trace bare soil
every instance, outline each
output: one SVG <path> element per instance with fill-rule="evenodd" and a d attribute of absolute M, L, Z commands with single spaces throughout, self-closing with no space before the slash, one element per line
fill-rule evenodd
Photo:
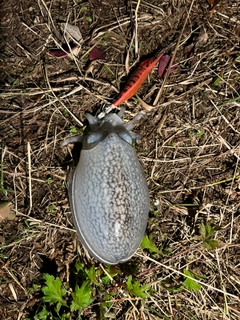
<path fill-rule="evenodd" d="M 94 265 L 97 271 L 105 267 L 91 258 L 78 240 L 72 221 L 66 186 L 66 174 L 75 161 L 71 146 L 61 148 L 61 144 L 74 130 L 86 125 L 85 113 L 98 114 L 104 105 L 114 100 L 127 78 L 126 66 L 133 71 L 138 62 L 162 49 L 175 58 L 177 69 L 164 78 L 158 76 L 156 66 L 139 91 L 139 96 L 153 108 L 133 129 L 144 137 L 135 147 L 145 169 L 150 192 L 151 204 L 147 234 L 162 251 L 159 256 L 141 248 L 127 264 L 118 266 L 119 274 L 104 290 L 115 294 L 106 314 L 99 312 L 104 296 L 93 291 L 93 304 L 82 311 L 82 319 L 212 319 L 240 319 L 240 309 L 240 145 L 240 1 L 221 0 L 212 12 L 206 0 L 129 1 L 113 0 L 65 1 L 3 0 L 1 4 L 1 51 L 0 133 L 1 149 L 1 179 L 0 200 L 12 201 L 16 219 L 0 221 L 0 319 L 33 319 L 44 305 L 42 298 L 43 273 L 48 273 L 59 277 L 64 285 L 71 283 L 76 258 L 87 266 Z M 60 24 L 66 22 L 79 27 L 83 37 L 80 53 L 74 58 L 57 58 L 50 55 L 50 50 L 66 43 Z M 151 284 L 153 291 L 147 299 L 132 298 L 124 284 L 129 273 L 142 284 Z M 201 276 L 201 290 L 193 291 L 185 289 L 172 291 L 167 287 L 177 287 L 183 280 L 184 268 Z M 200 225 L 210 222 L 221 229 L 213 235 L 219 246 L 211 250 L 204 247 L 200 234 Z M 127 121 L 144 108 L 135 98 L 125 102 L 127 110 L 125 116 Z M 88 52 L 94 44 L 106 53 L 106 59 L 90 62 Z M 72 314 L 68 319 L 79 319 Z"/>

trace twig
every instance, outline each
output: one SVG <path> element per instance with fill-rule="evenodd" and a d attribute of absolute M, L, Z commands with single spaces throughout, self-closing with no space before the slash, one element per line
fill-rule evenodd
<path fill-rule="evenodd" d="M 138 0 L 137 3 L 137 5 L 135 11 L 135 54 L 138 55 L 138 12 L 140 5 L 141 0 Z"/>
<path fill-rule="evenodd" d="M 32 209 L 32 188 L 31 171 L 31 147 L 29 142 L 27 142 L 27 146 L 28 162 L 28 169 L 29 185 L 28 183 L 29 187 L 29 208 L 28 215 L 29 215 Z"/>
<path fill-rule="evenodd" d="M 171 68 L 175 59 L 175 58 L 180 42 L 189 17 L 191 11 L 195 0 L 192 0 L 188 13 L 183 26 L 179 37 L 174 51 L 168 67 L 161 87 L 154 101 L 153 106 L 156 106 L 158 103 L 164 89 L 164 87 L 170 73 Z"/>
<path fill-rule="evenodd" d="M 201 281 L 195 278 L 189 276 L 180 271 L 173 268 L 153 259 L 149 257 L 147 257 L 147 260 L 149 260 L 155 263 L 160 267 L 162 267 L 165 269 L 167 269 L 177 274 L 194 281 L 214 291 L 221 292 L 219 293 L 227 294 L 225 295 L 233 298 L 239 301 L 240 299 L 240 297 L 237 296 L 228 292 L 224 292 L 224 291 L 215 287 Z M 146 257 L 140 254 L 136 253 L 136 255 L 144 259 L 145 258 L 146 260 Z"/>

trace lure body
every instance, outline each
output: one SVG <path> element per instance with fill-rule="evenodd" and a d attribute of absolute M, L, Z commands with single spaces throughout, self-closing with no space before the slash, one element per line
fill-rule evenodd
<path fill-rule="evenodd" d="M 127 82 L 125 86 L 121 92 L 120 93 L 118 97 L 112 104 L 115 108 L 116 107 L 130 98 L 136 93 L 143 83 L 152 69 L 161 58 L 164 54 L 164 52 L 162 52 L 156 57 L 150 58 L 148 59 L 143 61 L 139 66 L 133 73 Z"/>
<path fill-rule="evenodd" d="M 131 131 L 134 122 L 141 117 L 138 116 L 128 123 L 124 123 L 118 115 L 114 114 L 109 114 L 100 120 L 88 114 L 86 116 L 89 122 L 87 133 L 76 139 L 68 139 L 64 144 L 75 141 L 82 141 L 82 148 L 79 163 L 73 173 L 68 187 L 70 203 L 74 222 L 77 232 L 82 242 L 87 249 L 95 258 L 104 263 L 111 264 L 115 264 L 129 260 L 139 246 L 143 237 L 147 224 L 149 209 L 149 193 L 143 169 L 139 162 L 135 151 L 131 144 L 133 139 L 139 138 L 139 135 Z"/>

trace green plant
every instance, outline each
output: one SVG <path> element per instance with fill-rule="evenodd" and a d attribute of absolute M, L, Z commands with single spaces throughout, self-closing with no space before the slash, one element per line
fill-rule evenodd
<path fill-rule="evenodd" d="M 90 24 L 92 22 L 92 18 L 90 16 L 86 16 L 86 22 L 87 20 Z"/>
<path fill-rule="evenodd" d="M 55 205 L 51 204 L 53 205 L 49 205 L 48 207 L 48 211 L 51 213 L 54 213 L 56 209 Z"/>
<path fill-rule="evenodd" d="M 74 264 L 75 270 L 71 275 L 73 277 L 74 288 L 70 284 L 64 284 L 60 278 L 46 273 L 43 274 L 44 284 L 41 289 L 36 285 L 33 286 L 32 290 L 41 290 L 43 294 L 41 308 L 37 314 L 31 320 L 62 320 L 73 319 L 80 320 L 84 309 L 92 304 L 93 300 L 92 291 L 94 295 L 101 296 L 101 300 L 99 304 L 99 319 L 104 320 L 109 316 L 114 316 L 114 312 L 111 311 L 112 301 L 118 290 L 112 285 L 112 279 L 122 271 L 117 266 L 106 266 L 103 268 L 97 268 L 93 265 L 88 267 L 77 258 Z M 153 291 L 150 284 L 143 285 L 138 281 L 133 281 L 131 275 L 127 278 L 126 285 L 127 291 L 133 296 L 144 299 L 154 292 Z M 28 317 L 23 320 L 30 320 Z"/>
<path fill-rule="evenodd" d="M 178 144 L 174 141 L 172 141 L 170 144 L 171 147 L 174 147 Z"/>
<path fill-rule="evenodd" d="M 100 319 L 105 319 L 106 308 L 110 308 L 112 304 L 111 299 L 116 293 L 115 289 L 110 291 L 111 292 L 106 293 L 108 286 L 112 287 L 111 281 L 113 277 L 120 273 L 119 268 L 114 266 L 106 266 L 104 269 L 100 268 L 96 268 L 93 264 L 90 268 L 80 261 L 80 259 L 76 259 L 74 266 L 74 270 L 71 275 L 74 280 L 74 287 L 71 287 L 70 284 L 63 284 L 61 278 L 48 274 L 44 274 L 43 277 L 45 282 L 41 290 L 43 294 L 42 301 L 43 301 L 43 305 L 40 311 L 35 315 L 34 320 L 62 320 L 73 319 L 80 320 L 82 312 L 93 302 L 92 291 L 101 296 L 102 300 L 99 305 L 100 309 Z M 35 285 L 32 290 L 39 290 L 39 286 Z"/>
<path fill-rule="evenodd" d="M 53 178 L 52 177 L 48 177 L 46 180 L 47 184 L 49 184 L 49 185 L 53 182 Z"/>
<path fill-rule="evenodd" d="M 174 284 L 170 278 L 168 278 L 162 281 L 161 282 L 162 287 L 169 291 L 170 292 L 174 293 L 181 292 L 183 289 L 184 288 L 183 283 L 180 283 Z"/>
<path fill-rule="evenodd" d="M 204 277 L 196 274 L 189 270 L 185 269 L 184 270 L 183 272 L 185 276 L 183 281 L 176 283 L 175 284 L 171 278 L 168 278 L 161 282 L 161 284 L 164 288 L 170 292 L 174 293 L 181 292 L 184 288 L 190 291 L 197 291 L 201 289 L 201 284 L 199 284 L 196 280 L 204 279 Z"/>
<path fill-rule="evenodd" d="M 87 14 L 88 8 L 85 6 L 84 5 L 81 9 L 81 13 L 82 12 L 86 14 L 85 20 L 86 18 L 86 22 L 87 20 L 90 24 L 92 22 L 92 18 Z"/>
<path fill-rule="evenodd" d="M 126 288 L 130 294 L 135 295 L 133 296 L 139 297 L 144 299 L 148 297 L 149 295 L 149 293 L 148 292 L 151 286 L 150 284 L 142 285 L 141 285 L 139 281 L 132 282 L 132 276 L 130 275 L 127 279 L 126 284 Z"/>
<path fill-rule="evenodd" d="M 146 249 L 150 251 L 150 253 L 162 254 L 160 253 L 162 253 L 161 249 L 158 249 L 154 243 L 152 238 L 153 238 L 151 234 L 149 235 L 151 236 L 144 235 L 143 239 L 141 243 L 141 247 L 142 249 Z"/>
<path fill-rule="evenodd" d="M 51 303 L 56 304 L 56 310 L 58 313 L 61 307 L 62 306 L 66 306 L 67 304 L 63 297 L 66 295 L 67 291 L 66 289 L 62 287 L 62 283 L 59 277 L 54 278 L 54 276 L 48 274 L 44 274 L 43 277 L 44 278 L 46 282 L 46 287 L 45 285 L 42 289 L 43 294 L 44 293 L 43 301 Z"/>
<path fill-rule="evenodd" d="M 211 85 L 213 87 L 217 87 L 219 83 L 223 80 L 223 74 L 218 75 L 220 76 L 215 77 Z"/>
<path fill-rule="evenodd" d="M 215 225 L 214 225 L 213 221 L 210 221 L 205 224 L 202 222 L 200 226 L 200 237 L 203 242 L 204 247 L 208 249 L 213 249 L 219 247 L 220 245 L 218 241 L 214 239 L 213 238 L 216 232 L 216 231 L 220 230 L 220 227 Z"/>
<path fill-rule="evenodd" d="M 201 138 L 204 136 L 204 132 L 200 130 L 199 129 L 196 133 L 196 137 Z"/>
<path fill-rule="evenodd" d="M 80 134 L 82 131 L 82 129 L 78 129 L 74 126 L 70 126 L 69 133 L 74 134 Z"/>
<path fill-rule="evenodd" d="M 81 12 L 86 12 L 87 11 L 87 7 L 85 6 L 84 5 L 81 9 Z"/>
<path fill-rule="evenodd" d="M 91 297 L 92 287 L 91 289 L 90 282 L 88 281 L 84 281 L 80 288 L 77 284 L 74 291 L 72 294 L 73 301 L 72 302 L 70 308 L 71 311 L 75 311 L 77 310 L 81 311 L 82 309 L 83 308 L 89 306 L 92 302 L 93 301 Z"/>
<path fill-rule="evenodd" d="M 113 266 L 107 266 L 106 269 L 107 275 L 104 275 L 101 279 L 101 281 L 105 284 L 109 284 L 111 282 L 111 278 L 115 277 L 115 276 L 121 272 L 117 267 Z"/>
<path fill-rule="evenodd" d="M 92 302 L 92 288 L 89 281 L 83 281 L 80 287 L 77 283 L 72 293 L 68 285 L 64 286 L 60 278 L 59 277 L 55 277 L 49 274 L 44 274 L 43 277 L 45 281 L 45 286 L 42 287 L 42 291 L 44 295 L 42 299 L 45 303 L 42 309 L 38 314 L 34 316 L 34 320 L 61 319 L 61 320 L 70 319 L 71 312 L 77 312 L 78 319 L 81 319 L 80 315 L 83 310 L 83 308 L 89 306 Z"/>
<path fill-rule="evenodd" d="M 64 116 L 68 116 L 69 114 L 69 110 L 65 108 L 63 111 Z"/>
<path fill-rule="evenodd" d="M 193 279 L 199 280 L 197 279 L 201 279 L 204 277 L 195 274 L 192 272 L 186 269 L 185 268 L 184 273 L 187 276 L 184 281 L 183 284 L 185 287 L 187 289 L 191 291 L 197 291 L 201 289 L 201 285 Z M 189 278 L 190 277 L 192 278 Z"/>

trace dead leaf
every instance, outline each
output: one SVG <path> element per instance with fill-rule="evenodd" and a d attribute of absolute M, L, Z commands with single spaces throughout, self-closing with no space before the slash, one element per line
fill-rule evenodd
<path fill-rule="evenodd" d="M 85 72 L 85 76 L 86 78 L 89 74 L 93 75 L 93 73 L 95 66 L 96 63 L 93 61 L 91 61 L 87 67 Z"/>
<path fill-rule="evenodd" d="M 165 55 L 160 59 L 158 67 L 158 74 L 161 78 L 165 72 L 170 60 L 170 56 L 169 55 Z"/>
<path fill-rule="evenodd" d="M 106 58 L 106 54 L 105 52 L 101 50 L 96 47 L 94 47 L 89 53 L 89 57 L 90 61 L 97 60 L 102 60 Z"/>
<path fill-rule="evenodd" d="M 201 34 L 198 38 L 196 44 L 205 44 L 207 42 L 208 38 L 208 36 L 207 32 L 205 32 Z"/>
<path fill-rule="evenodd" d="M 64 44 L 62 45 L 62 49 L 55 48 L 50 50 L 49 53 L 54 57 L 59 58 L 63 58 L 71 56 L 71 53 L 77 56 L 79 52 L 79 46 L 74 43 L 70 43 L 68 44 Z"/>
<path fill-rule="evenodd" d="M 158 67 L 158 74 L 160 77 L 164 76 L 165 73 L 170 62 L 171 58 L 169 55 L 165 55 L 160 59 Z M 173 62 L 173 65 L 171 66 L 170 73 L 174 72 L 176 70 L 177 66 L 175 62 L 175 59 Z"/>
<path fill-rule="evenodd" d="M 185 58 L 189 58 L 193 52 L 195 47 L 195 43 L 190 43 L 192 44 L 187 45 L 184 49 Z"/>
<path fill-rule="evenodd" d="M 83 40 L 82 34 L 81 33 L 79 27 L 66 23 L 62 23 L 61 26 L 63 32 L 66 40 L 66 43 L 63 44 L 61 48 L 55 48 L 50 50 L 49 53 L 54 57 L 60 58 L 64 58 L 68 57 L 72 59 L 74 54 L 74 56 L 78 56 L 79 53 L 81 48 L 81 43 Z"/>
<path fill-rule="evenodd" d="M 81 33 L 79 27 L 72 25 L 68 23 L 63 23 L 62 26 L 63 31 L 65 35 L 67 41 L 70 42 L 72 41 L 77 42 L 78 46 L 79 45 L 81 41 L 82 43 L 83 38 Z"/>
<path fill-rule="evenodd" d="M 0 201 L 0 222 L 6 219 L 7 220 L 14 220 L 15 216 L 15 212 L 13 212 L 12 207 L 13 209 L 12 203 L 7 201 Z"/>

